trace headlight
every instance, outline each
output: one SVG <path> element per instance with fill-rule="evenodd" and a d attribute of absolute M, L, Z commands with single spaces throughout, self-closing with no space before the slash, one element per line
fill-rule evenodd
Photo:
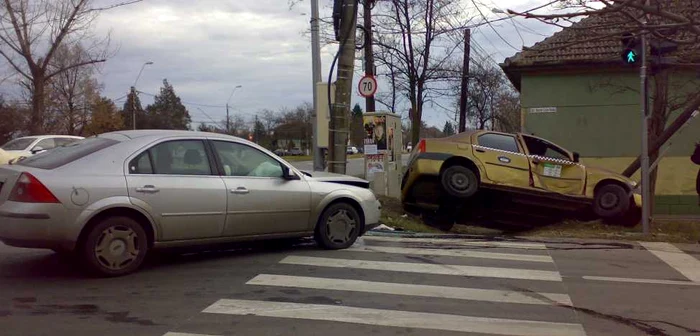
<path fill-rule="evenodd" d="M 632 188 L 636 188 L 638 186 L 638 182 L 633 180 L 629 182 L 629 183 Z"/>

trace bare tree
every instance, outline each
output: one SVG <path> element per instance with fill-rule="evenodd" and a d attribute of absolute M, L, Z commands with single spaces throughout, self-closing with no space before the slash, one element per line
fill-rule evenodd
<path fill-rule="evenodd" d="M 380 65 L 385 65 L 395 90 L 410 102 L 412 123 L 411 140 L 415 145 L 420 137 L 420 127 L 425 103 L 442 95 L 441 89 L 449 91 L 444 81 L 457 80 L 459 76 L 450 71 L 445 71 L 450 60 L 463 43 L 462 34 L 463 29 L 470 20 L 467 14 L 463 12 L 460 1 L 454 0 L 426 0 L 422 1 L 404 0 L 391 0 L 377 3 L 375 17 L 375 42 L 378 51 L 375 56 Z M 396 99 L 390 99 L 391 103 L 383 105 L 395 107 Z"/>
<path fill-rule="evenodd" d="M 106 61 L 110 35 L 96 40 L 91 31 L 93 22 L 103 8 L 92 8 L 90 0 L 3 0 L 0 9 L 0 54 L 20 77 L 21 84 L 31 92 L 31 110 L 29 128 L 31 134 L 43 133 L 47 85 L 55 77 L 71 69 Z M 60 47 L 70 48 L 79 43 L 83 44 L 85 51 L 85 57 L 63 65 L 55 68 L 53 61 Z M 111 7 L 123 5 L 128 3 L 123 3 Z"/>
<path fill-rule="evenodd" d="M 50 89 L 48 93 L 47 114 L 55 114 L 61 121 L 60 125 L 62 133 L 77 135 L 83 135 L 84 128 L 90 123 L 91 113 L 91 106 L 99 95 L 99 83 L 93 78 L 94 66 L 82 66 L 80 67 L 73 67 L 59 73 L 50 80 Z M 58 48 L 50 67 L 54 69 L 66 68 L 71 64 L 75 64 L 88 60 L 85 51 L 78 43 L 70 47 L 62 46 Z"/>

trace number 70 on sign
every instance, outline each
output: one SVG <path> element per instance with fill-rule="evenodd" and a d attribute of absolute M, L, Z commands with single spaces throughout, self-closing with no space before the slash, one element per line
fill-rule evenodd
<path fill-rule="evenodd" d="M 361 96 L 366 97 L 371 97 L 376 93 L 377 89 L 377 81 L 373 76 L 369 75 L 365 75 L 365 76 L 361 78 L 358 84 L 358 90 Z"/>

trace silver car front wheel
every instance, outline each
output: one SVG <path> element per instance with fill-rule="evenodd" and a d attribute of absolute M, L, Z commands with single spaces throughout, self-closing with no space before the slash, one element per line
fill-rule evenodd
<path fill-rule="evenodd" d="M 327 249 L 343 249 L 353 245 L 359 235 L 362 224 L 361 217 L 353 206 L 347 203 L 335 203 L 326 209 L 321 216 L 316 230 L 315 239 L 319 245 Z"/>

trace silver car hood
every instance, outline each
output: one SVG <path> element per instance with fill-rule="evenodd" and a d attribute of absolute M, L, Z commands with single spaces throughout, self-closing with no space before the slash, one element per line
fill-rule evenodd
<path fill-rule="evenodd" d="M 335 173 L 315 171 L 311 171 L 301 170 L 307 177 L 309 179 L 316 181 L 324 182 L 345 184 L 365 188 L 369 188 L 369 181 L 357 177 Z"/>

